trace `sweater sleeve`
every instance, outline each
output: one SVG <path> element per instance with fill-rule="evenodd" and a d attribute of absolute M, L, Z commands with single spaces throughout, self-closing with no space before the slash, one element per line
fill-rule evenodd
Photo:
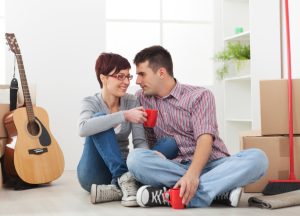
<path fill-rule="evenodd" d="M 115 113 L 109 114 L 104 113 L 104 110 L 101 114 L 101 111 L 99 113 L 99 108 L 97 108 L 97 103 L 90 98 L 84 98 L 81 105 L 81 110 L 79 120 L 79 136 L 84 137 L 96 134 L 104 131 L 114 127 L 115 126 L 125 121 L 124 113 L 125 112 L 121 111 Z M 101 110 L 101 106 L 100 109 Z"/>
<path fill-rule="evenodd" d="M 143 125 L 144 124 L 136 124 L 132 123 L 132 139 L 134 148 L 142 148 L 149 149 L 149 147 L 146 141 L 144 128 Z M 135 97 L 135 102 L 133 107 L 137 107 L 141 105 Z"/>

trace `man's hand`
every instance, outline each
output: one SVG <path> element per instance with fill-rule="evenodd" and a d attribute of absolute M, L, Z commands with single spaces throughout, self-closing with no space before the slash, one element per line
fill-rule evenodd
<path fill-rule="evenodd" d="M 124 116 L 126 120 L 132 123 L 144 123 L 147 119 L 147 115 L 143 107 L 142 106 L 140 107 L 136 107 L 132 109 L 124 111 Z"/>
<path fill-rule="evenodd" d="M 174 188 L 180 188 L 180 197 L 182 197 L 182 203 L 185 205 L 187 205 L 194 196 L 197 190 L 199 183 L 199 176 L 193 175 L 187 173 L 175 184 Z"/>
<path fill-rule="evenodd" d="M 183 204 L 187 205 L 194 196 L 199 185 L 199 181 L 200 175 L 204 166 L 205 166 L 211 153 L 212 149 L 213 137 L 209 134 L 204 134 L 200 136 L 199 136 L 197 140 L 197 144 L 195 152 L 193 158 L 192 162 L 184 176 L 178 181 L 174 187 L 175 188 L 181 187 L 180 188 L 180 195 L 182 199 Z"/>

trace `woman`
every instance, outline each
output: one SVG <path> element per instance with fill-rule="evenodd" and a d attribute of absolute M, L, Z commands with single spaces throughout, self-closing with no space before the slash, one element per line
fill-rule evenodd
<path fill-rule="evenodd" d="M 79 126 L 79 135 L 86 138 L 83 153 L 77 168 L 78 179 L 82 187 L 86 190 L 91 192 L 91 199 L 92 203 L 119 200 L 123 199 L 121 203 L 125 206 L 137 206 L 135 198 L 137 187 L 134 179 L 127 169 L 126 160 L 128 153 L 128 136 L 132 131 L 132 139 L 134 148 L 148 148 L 145 138 L 144 131 L 142 124 L 146 119 L 146 114 L 142 107 L 138 107 L 138 102 L 135 96 L 125 93 L 133 76 L 128 73 L 131 67 L 129 61 L 118 54 L 108 53 L 102 53 L 97 59 L 95 68 L 98 81 L 101 88 L 101 92 L 89 97 L 84 98 L 80 115 Z"/>
<path fill-rule="evenodd" d="M 128 148 L 129 143 L 128 138 L 129 134 L 132 133 L 132 139 L 134 148 L 149 148 L 146 142 L 144 130 L 142 123 L 146 121 L 147 115 L 142 106 L 140 108 L 136 96 L 125 93 L 128 87 L 132 78 L 129 72 L 131 67 L 129 61 L 118 54 L 108 53 L 102 53 L 97 59 L 95 68 L 98 81 L 102 90 L 93 96 L 87 97 L 83 99 L 79 123 L 79 135 L 86 138 L 83 153 L 77 168 L 77 173 L 80 184 L 87 191 L 91 192 L 91 202 L 96 203 L 120 200 L 123 206 L 137 206 L 136 199 L 137 186 L 134 178 L 128 171 L 126 163 L 126 159 L 129 151 Z M 161 157 L 174 158 L 177 154 L 178 149 L 175 140 L 171 138 L 165 138 L 158 141 L 153 148 Z"/>

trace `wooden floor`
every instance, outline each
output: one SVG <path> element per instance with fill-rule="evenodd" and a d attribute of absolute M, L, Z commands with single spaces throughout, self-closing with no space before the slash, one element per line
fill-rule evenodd
<path fill-rule="evenodd" d="M 194 209 L 174 210 L 168 207 L 152 208 L 138 208 L 140 207 L 128 208 L 124 207 L 118 202 L 114 202 L 94 205 L 90 203 L 90 198 L 89 194 L 81 189 L 77 181 L 75 171 L 65 171 L 61 178 L 54 182 L 50 186 L 22 191 L 16 191 L 9 189 L 0 190 L 0 215 L 69 215 L 77 215 L 114 216 L 123 216 L 127 215 L 134 216 L 192 216 L 215 216 L 219 215 L 224 216 L 234 215 L 251 216 L 262 216 L 266 215 L 279 216 L 288 216 L 299 215 L 300 210 L 300 206 L 274 210 L 268 210 L 250 207 L 247 206 L 248 197 L 254 194 L 243 194 L 239 208 L 234 208 L 217 206 L 200 209 Z"/>

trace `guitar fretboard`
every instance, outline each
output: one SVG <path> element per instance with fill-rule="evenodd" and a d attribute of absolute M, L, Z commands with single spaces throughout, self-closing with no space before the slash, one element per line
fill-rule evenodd
<path fill-rule="evenodd" d="M 21 54 L 16 54 L 16 57 L 19 71 L 21 82 L 22 87 L 23 91 L 24 98 L 27 114 L 29 122 L 33 122 L 35 118 L 34 117 L 34 113 L 32 105 L 32 103 L 28 86 L 27 81 L 27 80 L 23 63 L 22 56 Z"/>

